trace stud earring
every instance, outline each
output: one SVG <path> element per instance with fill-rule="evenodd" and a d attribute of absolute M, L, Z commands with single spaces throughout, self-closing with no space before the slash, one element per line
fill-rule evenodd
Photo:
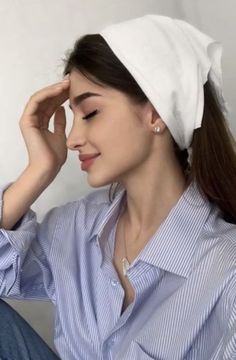
<path fill-rule="evenodd" d="M 154 130 L 155 133 L 160 133 L 160 129 L 161 130 L 159 126 L 157 127 L 155 127 Z"/>

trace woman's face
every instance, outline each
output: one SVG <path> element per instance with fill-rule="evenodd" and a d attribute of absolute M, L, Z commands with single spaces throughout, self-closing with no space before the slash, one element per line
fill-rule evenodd
<path fill-rule="evenodd" d="M 69 96 L 70 106 L 74 114 L 73 124 L 67 140 L 67 145 L 69 149 L 78 151 L 81 154 L 100 154 L 86 170 L 88 174 L 88 183 L 93 187 L 98 187 L 107 185 L 113 182 L 126 182 L 130 174 L 133 174 L 136 170 L 140 169 L 149 156 L 151 147 L 150 140 L 153 135 L 145 120 L 150 112 L 146 104 L 141 106 L 132 104 L 128 97 L 122 93 L 109 87 L 101 87 L 89 80 L 76 70 L 72 70 L 70 77 L 71 83 Z M 75 100 L 80 95 L 89 92 L 95 93 L 99 95 L 88 97 L 79 103 Z M 87 120 L 82 118 L 96 111 L 96 114 Z"/>

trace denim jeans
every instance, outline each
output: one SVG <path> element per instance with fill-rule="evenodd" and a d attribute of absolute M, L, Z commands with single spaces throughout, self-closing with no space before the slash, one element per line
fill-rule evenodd
<path fill-rule="evenodd" d="M 2 300 L 0 300 L 0 360 L 59 360 L 58 356 L 57 356 L 31 327 L 12 307 Z"/>

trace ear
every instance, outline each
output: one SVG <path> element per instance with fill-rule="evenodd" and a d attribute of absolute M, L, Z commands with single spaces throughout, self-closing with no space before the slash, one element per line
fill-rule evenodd
<path fill-rule="evenodd" d="M 145 112 L 146 118 L 148 122 L 148 126 L 149 126 L 151 131 L 155 130 L 154 129 L 154 128 L 159 127 L 160 129 L 160 133 L 164 132 L 167 127 L 165 123 L 158 112 L 154 107 L 150 101 L 149 100 L 147 104 L 145 104 Z"/>

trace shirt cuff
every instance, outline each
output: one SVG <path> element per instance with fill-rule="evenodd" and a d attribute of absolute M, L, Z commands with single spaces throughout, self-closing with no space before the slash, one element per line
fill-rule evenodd
<path fill-rule="evenodd" d="M 3 207 L 4 202 L 3 199 L 3 195 L 4 191 L 6 191 L 8 187 L 9 187 L 14 183 L 12 182 L 8 183 L 6 185 L 0 186 L 0 223 L 2 219 Z"/>

